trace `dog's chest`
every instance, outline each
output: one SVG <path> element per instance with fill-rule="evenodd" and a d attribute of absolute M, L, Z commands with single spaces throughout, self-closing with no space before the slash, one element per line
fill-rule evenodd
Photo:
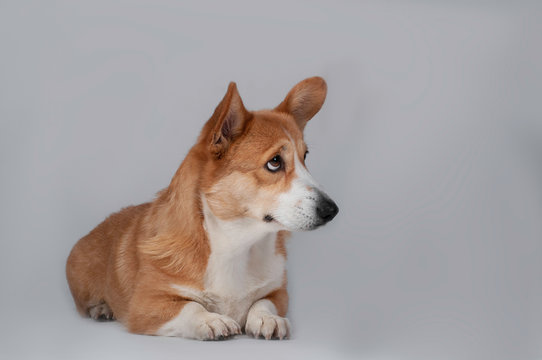
<path fill-rule="evenodd" d="M 205 284 L 204 294 L 207 301 L 207 310 L 230 316 L 241 324 L 246 320 L 246 316 L 251 305 L 255 302 L 281 286 L 283 281 L 285 264 L 284 256 L 276 253 L 276 234 L 270 234 L 247 249 L 241 248 L 216 246 L 211 252 L 208 262 L 205 278 Z"/>

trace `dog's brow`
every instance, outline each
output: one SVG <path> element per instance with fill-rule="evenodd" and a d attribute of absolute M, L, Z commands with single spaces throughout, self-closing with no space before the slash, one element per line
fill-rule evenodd
<path fill-rule="evenodd" d="M 294 149 L 296 143 L 290 133 L 282 126 L 281 127 L 282 129 L 287 136 L 291 143 L 292 142 L 294 145 Z"/>

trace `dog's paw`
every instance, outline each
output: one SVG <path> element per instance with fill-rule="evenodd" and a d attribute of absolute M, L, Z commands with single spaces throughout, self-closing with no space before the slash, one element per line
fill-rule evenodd
<path fill-rule="evenodd" d="M 206 313 L 204 317 L 201 319 L 201 323 L 195 328 L 195 338 L 201 340 L 221 340 L 236 335 L 241 334 L 241 328 L 237 322 L 231 318 L 227 316 L 214 313 Z"/>
<path fill-rule="evenodd" d="M 288 319 L 265 312 L 253 312 L 249 314 L 245 327 L 245 331 L 247 335 L 250 335 L 256 338 L 262 337 L 268 340 L 273 338 L 282 340 L 290 337 L 290 324 Z"/>
<path fill-rule="evenodd" d="M 109 306 L 104 302 L 103 302 L 96 305 L 92 306 L 88 309 L 88 313 L 91 318 L 98 321 L 104 321 L 115 320 L 113 313 L 113 312 Z"/>

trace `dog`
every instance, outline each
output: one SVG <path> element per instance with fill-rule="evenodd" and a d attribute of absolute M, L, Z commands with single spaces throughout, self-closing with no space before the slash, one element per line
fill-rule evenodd
<path fill-rule="evenodd" d="M 283 339 L 290 337 L 290 322 L 285 318 L 288 307 L 285 242 L 291 231 L 316 229 L 333 219 L 338 212 L 338 206 L 321 189 L 305 167 L 308 150 L 302 134 L 306 124 L 320 109 L 326 97 L 327 85 L 321 77 L 311 77 L 295 85 L 280 104 L 272 110 L 247 111 L 234 82 L 230 83 L 224 97 L 204 126 L 196 142 L 176 172 L 167 188 L 159 192 L 152 202 L 127 207 L 111 215 L 75 244 L 67 260 L 66 274 L 70 290 L 79 314 L 98 320 L 118 320 L 132 333 L 182 337 L 203 340 L 218 340 L 244 333 L 258 338 Z"/>

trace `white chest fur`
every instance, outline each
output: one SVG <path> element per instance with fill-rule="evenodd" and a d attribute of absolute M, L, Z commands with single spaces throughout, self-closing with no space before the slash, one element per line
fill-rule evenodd
<path fill-rule="evenodd" d="M 206 203 L 205 199 L 202 199 L 204 206 L 205 228 L 210 242 L 211 250 L 204 279 L 204 291 L 198 291 L 181 286 L 174 285 L 178 292 L 199 302 L 209 311 L 229 316 L 240 324 L 244 324 L 250 306 L 257 301 L 282 285 L 285 268 L 285 258 L 276 252 L 276 245 L 277 233 L 268 224 L 248 219 L 226 221 L 219 219 L 212 214 Z"/>

